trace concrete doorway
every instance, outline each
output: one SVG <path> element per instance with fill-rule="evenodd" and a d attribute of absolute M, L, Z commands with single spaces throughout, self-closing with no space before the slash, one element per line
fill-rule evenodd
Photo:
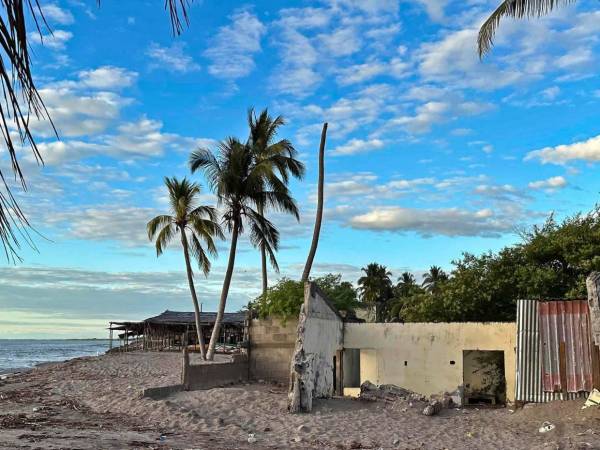
<path fill-rule="evenodd" d="M 506 402 L 506 381 L 504 359 L 504 351 L 463 350 L 463 382 L 464 388 L 463 405 L 483 404 L 492 405 L 504 405 Z"/>

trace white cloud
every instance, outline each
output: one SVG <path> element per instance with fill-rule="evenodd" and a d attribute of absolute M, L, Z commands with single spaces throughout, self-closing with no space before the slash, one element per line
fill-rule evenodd
<path fill-rule="evenodd" d="M 339 69 L 336 80 L 340 85 L 344 86 L 363 82 L 371 79 L 386 72 L 386 64 L 376 61 L 359 64 Z"/>
<path fill-rule="evenodd" d="M 344 144 L 333 149 L 331 153 L 335 155 L 351 155 L 361 153 L 365 153 L 383 148 L 384 144 L 383 140 L 377 139 L 371 139 L 367 140 L 357 139 L 352 139 Z"/>
<path fill-rule="evenodd" d="M 538 190 L 542 189 L 551 191 L 564 188 L 568 184 L 566 179 L 562 176 L 556 176 L 543 180 L 528 183 L 528 187 L 531 189 Z"/>
<path fill-rule="evenodd" d="M 447 4 L 447 0 L 416 0 L 423 5 L 427 13 L 432 20 L 437 22 L 441 22 L 444 20 L 445 16 L 444 10 Z"/>
<path fill-rule="evenodd" d="M 595 162 L 600 160 L 600 134 L 587 140 L 573 143 L 574 144 L 565 144 L 552 147 L 548 147 L 530 152 L 526 155 L 526 160 L 530 160 L 535 159 L 539 160 L 543 163 L 562 164 L 576 160 L 581 160 L 591 162 Z"/>
<path fill-rule="evenodd" d="M 95 89 L 107 90 L 120 89 L 130 86 L 137 80 L 137 73 L 120 67 L 110 66 L 103 66 L 95 69 L 80 71 L 78 75 L 79 77 L 79 83 L 83 86 Z"/>
<path fill-rule="evenodd" d="M 28 34 L 29 42 L 36 44 L 40 44 L 44 46 L 53 50 L 58 51 L 64 50 L 68 41 L 72 39 L 73 35 L 71 32 L 63 30 L 58 29 L 53 31 L 51 34 L 41 35 L 37 32 L 32 32 Z"/>
<path fill-rule="evenodd" d="M 199 65 L 195 63 L 192 57 L 184 52 L 184 46 L 182 42 L 177 42 L 169 47 L 163 47 L 156 43 L 152 43 L 145 53 L 152 59 L 151 67 L 163 69 L 174 72 L 185 73 L 196 71 L 200 69 Z"/>
<path fill-rule="evenodd" d="M 46 4 L 41 7 L 42 11 L 44 17 L 47 21 L 57 23 L 61 25 L 68 25 L 74 23 L 74 18 L 70 11 L 63 9 L 56 4 L 52 3 L 50 4 Z"/>
<path fill-rule="evenodd" d="M 374 207 L 369 212 L 352 217 L 348 223 L 350 227 L 363 230 L 400 232 L 412 231 L 426 237 L 434 235 L 457 236 L 498 236 L 513 229 L 514 223 L 509 217 L 497 216 L 491 209 L 484 209 L 473 211 L 458 208 L 436 209 L 422 209 L 406 208 L 395 206 Z"/>
<path fill-rule="evenodd" d="M 328 53 L 335 57 L 344 56 L 348 56 L 360 50 L 362 43 L 358 33 L 354 28 L 347 27 L 338 29 L 328 34 L 322 33 L 318 37 L 325 47 Z"/>
<path fill-rule="evenodd" d="M 209 73 L 218 78 L 233 80 L 246 76 L 254 69 L 255 65 L 253 55 L 261 50 L 261 39 L 266 30 L 265 25 L 253 14 L 248 11 L 238 11 L 230 17 L 232 23 L 220 28 L 214 40 L 204 54 L 211 62 L 208 68 Z"/>

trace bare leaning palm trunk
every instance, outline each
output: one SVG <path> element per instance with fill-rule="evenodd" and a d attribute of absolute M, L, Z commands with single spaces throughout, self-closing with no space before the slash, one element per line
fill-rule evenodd
<path fill-rule="evenodd" d="M 208 349 L 207 358 L 209 361 L 214 359 L 215 348 L 219 335 L 229 289 L 231 282 L 235 262 L 237 242 L 239 233 L 239 223 L 235 220 L 232 233 L 231 245 L 228 264 L 225 276 L 218 310 Z"/>
<path fill-rule="evenodd" d="M 206 352 L 204 338 L 200 322 L 200 312 L 193 279 L 193 275 L 190 261 L 187 238 L 186 239 L 185 230 L 181 230 L 181 238 L 185 260 L 187 275 L 193 303 L 195 315 L 195 320 L 198 339 L 202 358 L 206 360 Z"/>
<path fill-rule="evenodd" d="M 316 219 L 311 247 L 308 256 L 302 277 L 302 282 L 304 283 L 308 281 L 313 262 L 317 249 L 322 221 L 323 210 L 324 190 L 324 154 L 327 129 L 328 124 L 324 123 L 322 131 L 319 152 L 319 165 L 318 188 L 318 193 Z"/>

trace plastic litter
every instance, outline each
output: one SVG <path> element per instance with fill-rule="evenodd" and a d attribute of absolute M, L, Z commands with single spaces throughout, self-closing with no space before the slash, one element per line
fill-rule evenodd
<path fill-rule="evenodd" d="M 539 429 L 540 434 L 541 433 L 545 433 L 550 431 L 554 429 L 555 427 L 555 425 L 547 421 L 545 421 Z"/>
<path fill-rule="evenodd" d="M 249 433 L 247 441 L 252 444 L 257 442 L 257 438 L 256 438 L 254 433 Z"/>
<path fill-rule="evenodd" d="M 587 399 L 582 409 L 585 409 L 591 406 L 599 406 L 600 404 L 600 391 L 597 389 L 593 389 Z"/>

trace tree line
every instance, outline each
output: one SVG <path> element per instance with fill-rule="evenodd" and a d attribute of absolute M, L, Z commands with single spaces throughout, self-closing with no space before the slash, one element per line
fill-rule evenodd
<path fill-rule="evenodd" d="M 516 316 L 516 303 L 518 299 L 536 299 L 587 298 L 585 281 L 590 272 L 600 269 L 600 207 L 596 207 L 588 213 L 579 213 L 558 222 L 552 214 L 543 224 L 519 232 L 520 241 L 497 252 L 489 252 L 478 255 L 466 253 L 452 263 L 451 269 L 447 273 L 438 266 L 433 266 L 419 279 L 411 272 L 404 272 L 396 279 L 384 265 L 372 263 L 361 269 L 363 275 L 356 281 L 356 287 L 338 275 L 330 274 L 314 280 L 325 292 L 340 311 L 351 319 L 360 308 L 370 311 L 374 320 L 382 322 L 450 322 L 473 321 L 514 321 Z M 284 278 L 248 305 L 261 316 L 274 315 L 286 318 L 297 316 L 304 297 L 302 283 Z"/>

